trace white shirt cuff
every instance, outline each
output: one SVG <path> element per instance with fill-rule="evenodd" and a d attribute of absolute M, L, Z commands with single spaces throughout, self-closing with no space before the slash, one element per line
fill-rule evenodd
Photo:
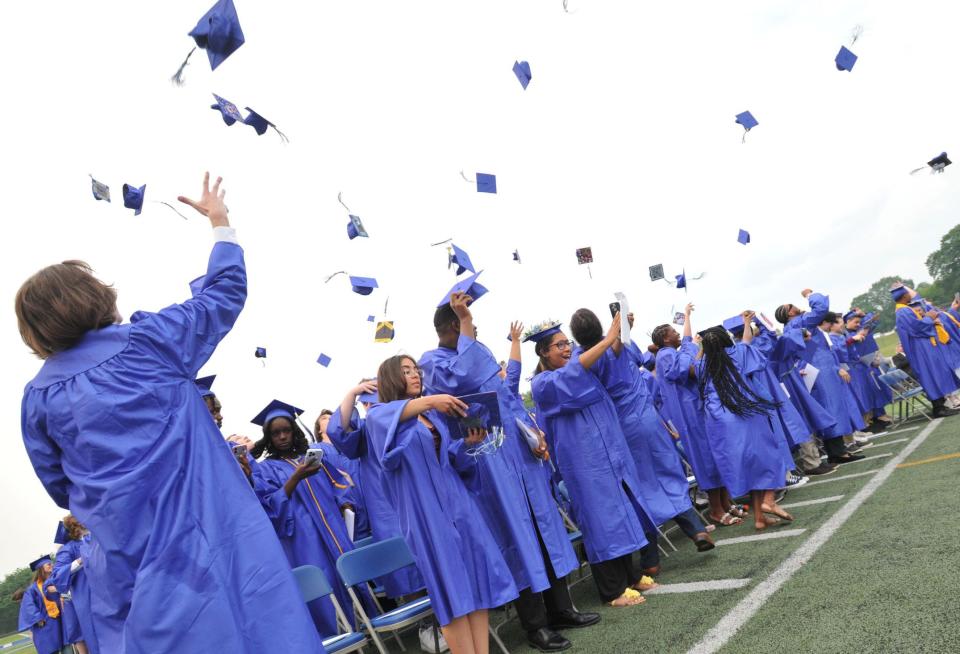
<path fill-rule="evenodd" d="M 213 228 L 214 238 L 215 242 L 226 242 L 239 245 L 236 235 L 236 232 L 234 228 L 226 226 L 218 226 Z"/>
<path fill-rule="evenodd" d="M 80 569 L 81 566 L 82 568 L 82 560 L 80 559 L 75 559 L 71 564 L 70 568 L 70 572 L 73 573 Z"/>

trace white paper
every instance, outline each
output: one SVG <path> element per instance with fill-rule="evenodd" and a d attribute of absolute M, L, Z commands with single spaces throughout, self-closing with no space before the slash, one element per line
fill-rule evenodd
<path fill-rule="evenodd" d="M 354 538 L 355 518 L 355 512 L 350 509 L 344 509 L 344 519 L 348 535 L 348 536 L 352 542 Z"/>
<path fill-rule="evenodd" d="M 774 326 L 772 322 L 761 312 L 759 315 L 769 330 L 774 330 Z"/>
<path fill-rule="evenodd" d="M 806 388 L 810 392 L 814 385 L 819 374 L 819 369 L 808 363 L 804 369 L 805 374 L 803 377 Z"/>
<path fill-rule="evenodd" d="M 628 317 L 630 310 L 626 296 L 621 292 L 616 292 L 615 296 L 620 304 L 621 328 L 621 342 L 625 345 L 629 345 L 631 342 L 630 326 Z"/>
<path fill-rule="evenodd" d="M 864 355 L 859 358 L 860 362 L 866 365 L 873 365 L 879 355 L 879 351 L 875 351 Z"/>
<path fill-rule="evenodd" d="M 516 423 L 520 432 L 524 437 L 531 451 L 535 451 L 539 449 L 540 443 L 539 434 L 537 433 L 519 418 L 516 418 Z"/>
<path fill-rule="evenodd" d="M 780 385 L 784 393 L 789 400 L 791 397 L 789 392 L 787 388 L 783 382 L 781 382 Z"/>

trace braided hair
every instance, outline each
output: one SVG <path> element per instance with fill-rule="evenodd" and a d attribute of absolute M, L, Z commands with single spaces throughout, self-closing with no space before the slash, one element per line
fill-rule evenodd
<path fill-rule="evenodd" d="M 727 332 L 721 328 L 712 328 L 702 333 L 702 342 L 705 374 L 701 375 L 699 381 L 699 393 L 702 401 L 705 397 L 707 379 L 711 381 L 723 407 L 740 418 L 761 415 L 769 416 L 771 410 L 779 405 L 756 394 L 744 380 L 733 361 L 726 351 L 727 347 L 733 346 L 733 342 Z"/>
<path fill-rule="evenodd" d="M 651 337 L 653 344 L 660 348 L 664 347 L 665 339 L 672 328 L 669 324 L 662 324 L 656 327 L 655 327 L 651 334 Z"/>

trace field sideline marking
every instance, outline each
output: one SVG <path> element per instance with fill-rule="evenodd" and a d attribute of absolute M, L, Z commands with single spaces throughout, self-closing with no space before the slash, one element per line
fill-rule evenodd
<path fill-rule="evenodd" d="M 810 536 L 805 542 L 739 602 L 689 650 L 687 654 L 713 654 L 723 647 L 794 574 L 801 569 L 853 514 L 890 476 L 897 466 L 922 444 L 933 430 L 941 423 L 943 419 L 935 419 L 924 428 L 918 436 L 890 461 L 883 466 L 856 494 Z"/>
<path fill-rule="evenodd" d="M 742 588 L 750 583 L 750 578 L 743 578 L 739 579 L 724 579 L 708 581 L 666 584 L 661 584 L 657 587 L 648 591 L 644 591 L 643 596 L 659 594 L 686 593 L 717 590 L 724 590 Z"/>
<path fill-rule="evenodd" d="M 815 505 L 830 502 L 834 502 L 843 499 L 844 495 L 838 495 L 836 496 L 832 496 L 811 500 L 796 502 L 797 503 L 780 504 L 781 508 L 791 508 Z"/>
<path fill-rule="evenodd" d="M 872 440 L 883 437 L 896 434 L 903 433 L 916 430 L 920 428 L 919 426 L 916 426 L 907 428 L 900 429 L 888 432 L 883 432 L 874 436 Z"/>
<path fill-rule="evenodd" d="M 820 484 L 855 478 L 864 476 L 877 474 L 877 470 L 870 470 L 870 471 L 845 475 L 812 481 L 797 488 L 790 488 L 789 493 L 797 492 L 802 489 L 812 487 Z M 842 464 L 845 466 L 851 464 Z"/>
<path fill-rule="evenodd" d="M 905 442 L 911 439 L 908 438 L 899 438 L 901 439 L 896 439 L 888 441 L 880 442 L 875 442 L 871 441 L 871 447 L 882 447 L 898 443 Z"/>
<path fill-rule="evenodd" d="M 951 459 L 960 458 L 960 453 L 952 453 L 912 462 L 902 463 L 896 466 L 898 468 L 904 468 Z"/>
<path fill-rule="evenodd" d="M 777 529 L 753 535 L 719 539 L 715 541 L 717 546 L 775 539 L 789 537 L 799 535 L 808 530 L 805 529 Z"/>

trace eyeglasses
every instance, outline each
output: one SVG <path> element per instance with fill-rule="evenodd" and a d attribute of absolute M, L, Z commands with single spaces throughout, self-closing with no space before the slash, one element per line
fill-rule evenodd
<path fill-rule="evenodd" d="M 564 341 L 559 341 L 550 345 L 550 347 L 556 347 L 560 351 L 573 347 L 573 342 L 568 340 L 562 340 Z"/>
<path fill-rule="evenodd" d="M 408 378 L 415 377 L 422 378 L 423 374 L 421 368 L 413 368 L 405 367 L 400 369 L 404 376 Z"/>
<path fill-rule="evenodd" d="M 270 436 L 275 437 L 280 436 L 286 434 L 291 436 L 293 432 L 292 427 L 281 427 L 274 429 L 270 430 Z"/>

